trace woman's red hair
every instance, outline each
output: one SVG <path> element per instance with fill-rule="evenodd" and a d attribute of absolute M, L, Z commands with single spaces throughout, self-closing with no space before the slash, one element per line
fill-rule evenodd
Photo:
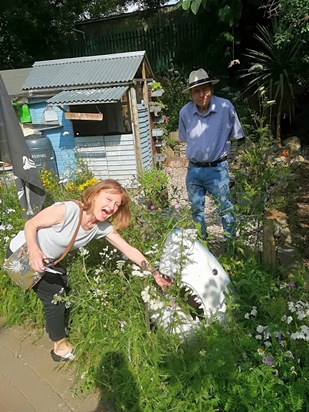
<path fill-rule="evenodd" d="M 130 202 L 130 198 L 128 193 L 126 189 L 120 185 L 120 183 L 115 180 L 111 179 L 102 180 L 102 181 L 92 186 L 87 188 L 83 193 L 81 199 L 82 204 L 85 211 L 92 209 L 94 200 L 98 194 L 102 191 L 115 194 L 120 194 L 122 198 L 121 203 L 118 209 L 115 213 L 111 218 L 116 229 L 125 229 L 129 224 L 131 219 Z"/>

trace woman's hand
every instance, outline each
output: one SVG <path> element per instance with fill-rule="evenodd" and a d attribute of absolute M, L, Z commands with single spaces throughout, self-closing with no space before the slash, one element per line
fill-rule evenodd
<path fill-rule="evenodd" d="M 152 270 L 145 256 L 137 249 L 133 247 L 129 244 L 119 235 L 117 231 L 113 228 L 110 233 L 106 236 L 107 240 L 115 247 L 128 257 L 131 261 L 138 265 L 143 270 L 147 270 L 151 272 L 157 284 L 163 289 L 164 291 L 166 287 L 171 286 L 171 281 L 168 276 L 163 275 L 157 270 Z"/>
<path fill-rule="evenodd" d="M 156 270 L 152 272 L 154 279 L 158 286 L 159 286 L 164 290 L 167 288 L 165 287 L 171 286 L 172 282 L 170 278 L 167 276 L 160 273 L 159 270 Z"/>
<path fill-rule="evenodd" d="M 29 248 L 28 246 L 29 260 L 30 265 L 35 271 L 39 272 L 43 272 L 45 264 L 44 261 L 46 258 L 46 257 L 41 250 L 37 247 L 33 247 Z"/>

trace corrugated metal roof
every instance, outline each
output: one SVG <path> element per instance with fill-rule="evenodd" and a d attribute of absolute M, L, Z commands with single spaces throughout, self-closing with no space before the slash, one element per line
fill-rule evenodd
<path fill-rule="evenodd" d="M 136 51 L 138 52 L 121 53 L 64 59 L 35 62 L 29 76 L 23 85 L 23 90 L 59 88 L 94 85 L 104 85 L 122 83 L 127 83 L 133 80 L 140 65 L 145 56 L 145 51 Z"/>
<path fill-rule="evenodd" d="M 4 70 L 0 71 L 2 78 L 8 92 L 9 96 L 21 96 L 25 94 L 25 93 L 26 92 L 22 91 L 22 86 L 29 74 L 31 70 L 31 68 L 24 68 L 20 69 L 14 69 Z"/>
<path fill-rule="evenodd" d="M 121 86 L 117 87 L 110 87 L 98 89 L 88 89 L 76 90 L 64 91 L 59 93 L 48 100 L 47 103 L 52 104 L 66 104 L 70 105 L 79 104 L 92 104 L 108 102 L 109 103 L 114 103 L 120 100 L 128 88 L 127 86 Z"/>

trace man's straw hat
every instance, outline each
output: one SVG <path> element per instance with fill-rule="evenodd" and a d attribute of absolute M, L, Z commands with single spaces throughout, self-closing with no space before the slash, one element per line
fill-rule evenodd
<path fill-rule="evenodd" d="M 219 80 L 217 79 L 212 79 L 208 76 L 207 72 L 203 69 L 197 69 L 199 70 L 192 71 L 189 76 L 189 87 L 185 90 L 189 90 L 195 87 L 205 84 L 210 83 L 215 84 L 219 82 Z"/>

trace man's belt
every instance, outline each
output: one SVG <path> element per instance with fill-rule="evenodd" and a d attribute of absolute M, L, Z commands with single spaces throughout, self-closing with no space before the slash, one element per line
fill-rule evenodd
<path fill-rule="evenodd" d="M 224 157 L 212 162 L 196 162 L 190 161 L 190 164 L 196 167 L 214 167 L 218 164 L 227 160 L 227 156 Z"/>

